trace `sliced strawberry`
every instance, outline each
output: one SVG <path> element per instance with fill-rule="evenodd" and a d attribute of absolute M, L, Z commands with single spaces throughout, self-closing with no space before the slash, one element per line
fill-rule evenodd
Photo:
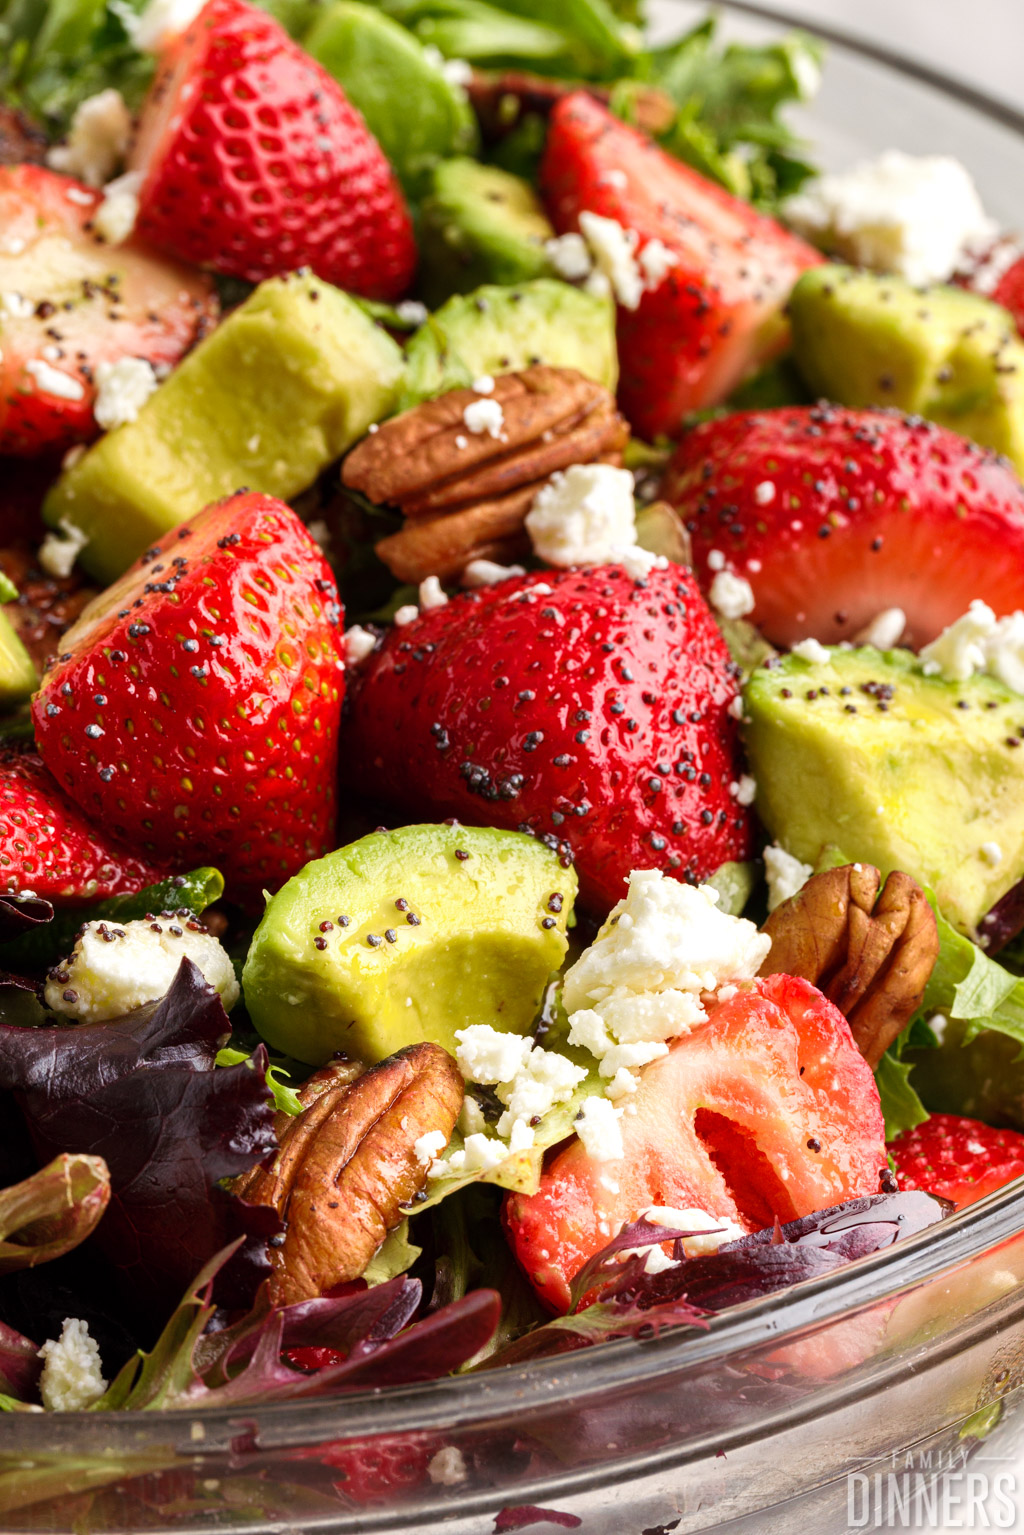
<path fill-rule="evenodd" d="M 0 434 L 0 453 L 34 455 L 46 449 L 61 449 L 94 436 L 95 373 L 99 364 L 137 356 L 157 368 L 172 367 L 216 318 L 217 305 L 209 279 L 131 241 L 113 248 L 89 230 L 103 194 L 37 165 L 0 166 Z"/>
<path fill-rule="evenodd" d="M 1019 331 L 1024 335 L 1024 241 L 1020 236 L 1006 235 L 996 241 L 985 251 L 974 254 L 964 270 L 957 274 L 956 282 L 979 293 L 1006 308 L 1012 315 Z"/>
<path fill-rule="evenodd" d="M 919 1126 L 896 1137 L 890 1146 L 901 1188 L 922 1190 L 948 1199 L 961 1209 L 1024 1175 L 1024 1135 L 1009 1129 L 994 1129 L 979 1121 L 952 1114 L 936 1114 Z"/>
<path fill-rule="evenodd" d="M 749 616 L 774 643 L 788 645 L 811 635 L 826 644 L 852 638 L 883 609 L 898 607 L 906 614 L 905 643 L 918 646 L 931 640 L 981 596 L 1000 616 L 1024 607 L 1024 489 L 1008 462 L 947 430 L 894 411 L 856 411 L 823 405 L 734 415 L 699 426 L 682 441 L 669 466 L 662 492 L 682 514 L 692 537 L 695 567 L 705 590 L 723 566 L 750 582 L 756 604 Z"/>
<path fill-rule="evenodd" d="M 408 287 L 416 261 L 410 219 L 396 179 L 380 147 L 338 85 L 270 16 L 241 0 L 209 0 L 191 27 L 168 48 L 142 113 L 130 166 L 144 173 L 137 228 L 148 240 L 188 261 L 253 281 L 307 265 L 329 282 L 373 299 L 395 299 Z"/>
<path fill-rule="evenodd" d="M 572 1277 L 624 1227 L 653 1207 L 696 1208 L 754 1230 L 801 1217 L 851 1198 L 878 1193 L 880 1176 L 887 1168 L 882 1114 L 872 1073 L 856 1046 L 845 1018 L 819 991 L 802 979 L 780 975 L 763 978 L 709 1009 L 709 1021 L 676 1041 L 666 1056 L 643 1069 L 639 1089 L 619 1122 L 626 1155 L 618 1162 L 596 1162 L 576 1138 L 550 1157 L 536 1195 L 509 1195 L 505 1209 L 506 1226 L 517 1258 L 542 1299 L 558 1311 L 566 1310 Z"/>
<path fill-rule="evenodd" d="M 205 859 L 223 870 L 232 899 L 259 902 L 262 888 L 274 889 L 306 862 L 333 846 L 337 733 L 343 684 L 340 632 L 341 611 L 334 580 L 317 546 L 291 509 L 269 496 L 241 492 L 208 508 L 153 547 L 88 608 L 64 639 L 64 650 L 34 699 L 33 712 L 40 753 L 61 784 L 87 813 L 132 848 L 190 867 Z"/>
<path fill-rule="evenodd" d="M 6 747 L 0 749 L 0 889 L 13 892 L 29 890 L 55 904 L 75 904 L 136 892 L 161 879 L 166 872 L 110 843 L 99 828 L 69 801 L 34 751 Z"/>
<path fill-rule="evenodd" d="M 688 413 L 723 401 L 741 381 L 784 348 L 787 332 L 782 310 L 801 271 L 823 260 L 819 253 L 776 223 L 675 159 L 582 91 L 560 100 L 552 112 L 540 179 L 549 213 L 559 233 L 580 230 L 580 215 L 586 211 L 610 219 L 638 238 L 634 256 L 643 275 L 648 247 L 658 240 L 666 253 L 646 275 L 645 290 L 636 308 L 619 307 L 620 405 L 636 430 L 646 438 L 676 434 Z"/>
<path fill-rule="evenodd" d="M 575 859 L 584 903 L 604 912 L 622 896 L 630 869 L 655 867 L 692 882 L 707 876 L 724 861 L 748 857 L 752 844 L 751 818 L 734 796 L 742 769 L 734 720 L 727 711 L 737 689 L 727 650 L 689 572 L 672 565 L 637 583 L 616 565 L 514 578 L 461 596 L 392 631 L 366 664 L 351 708 L 348 757 L 355 786 L 398 803 L 406 814 L 456 815 L 467 822 L 528 830 Z"/>

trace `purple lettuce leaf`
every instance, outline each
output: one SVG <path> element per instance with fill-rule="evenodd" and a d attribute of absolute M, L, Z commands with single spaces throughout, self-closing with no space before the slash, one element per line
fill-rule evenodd
<path fill-rule="evenodd" d="M 180 1302 L 151 1352 L 141 1353 L 127 1363 L 92 1410 L 141 1409 L 231 1405 L 309 1397 L 351 1390 L 419 1382 L 448 1374 L 471 1358 L 491 1338 L 500 1314 L 500 1299 L 494 1291 L 481 1290 L 408 1325 L 421 1300 L 420 1282 L 403 1276 L 372 1289 L 353 1284 L 343 1295 L 281 1307 L 270 1306 L 262 1292 L 249 1316 L 222 1332 L 208 1331 L 217 1311 L 211 1296 L 217 1274 L 233 1255 L 228 1247 L 206 1265 Z M 349 1354 L 343 1361 L 308 1370 L 295 1368 L 282 1357 L 286 1349 L 300 1346 L 329 1348 Z"/>
<path fill-rule="evenodd" d="M 504 1532 L 511 1532 L 542 1524 L 552 1525 L 563 1529 L 576 1529 L 582 1526 L 581 1518 L 570 1513 L 547 1509 L 534 1505 L 518 1505 L 504 1508 L 495 1516 L 494 1527 L 495 1535 L 504 1535 Z"/>
<path fill-rule="evenodd" d="M 91 1234 L 105 1212 L 110 1196 L 110 1176 L 102 1158 L 64 1153 L 24 1181 L 0 1190 L 0 1275 L 53 1260 L 74 1249 Z"/>
<path fill-rule="evenodd" d="M 123 1276 L 132 1295 L 152 1315 L 164 1317 L 198 1267 L 241 1233 L 246 1239 L 221 1277 L 217 1294 L 225 1305 L 247 1305 L 268 1269 L 265 1241 L 280 1228 L 275 1213 L 267 1207 L 250 1207 L 217 1185 L 263 1161 L 275 1148 L 272 1099 L 264 1081 L 262 1051 L 245 1065 L 214 1069 L 215 1055 L 231 1031 L 220 997 L 190 961 L 185 958 L 166 997 L 112 1021 L 66 1028 L 24 1029 L 0 1024 L 0 1086 L 14 1093 L 41 1162 L 65 1151 L 103 1157 L 110 1170 L 112 1199 L 94 1239 Z"/>
<path fill-rule="evenodd" d="M 0 1396 L 15 1402 L 36 1401 L 36 1385 L 42 1369 L 42 1362 L 38 1357 L 38 1345 L 0 1321 Z"/>
<path fill-rule="evenodd" d="M 24 894 L 0 894 L 0 945 L 53 920 L 54 908 L 48 901 L 36 896 Z"/>

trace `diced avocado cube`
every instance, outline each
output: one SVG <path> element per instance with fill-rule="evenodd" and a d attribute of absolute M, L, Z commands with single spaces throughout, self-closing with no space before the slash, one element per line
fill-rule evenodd
<path fill-rule="evenodd" d="M 0 710 L 9 710 L 15 708 L 29 698 L 40 682 L 36 667 L 7 614 L 0 607 Z"/>
<path fill-rule="evenodd" d="M 311 1064 L 321 1064 L 338 1049 L 371 1063 L 424 1039 L 455 1052 L 455 1030 L 478 1022 L 523 1035 L 535 1020 L 550 973 L 559 969 L 567 949 L 566 925 L 577 891 L 576 873 L 541 843 L 522 833 L 454 825 L 421 825 L 374 833 L 307 865 L 271 899 L 252 943 L 243 974 L 244 997 L 253 1022 L 270 1045 Z"/>
<path fill-rule="evenodd" d="M 790 854 L 813 865 L 827 844 L 838 845 L 848 859 L 873 863 L 884 873 L 899 868 L 933 889 L 944 915 L 967 933 L 1024 873 L 1024 751 L 1017 746 L 1024 723 L 1024 700 L 995 679 L 981 674 L 962 684 L 923 674 L 917 659 L 908 650 L 830 649 L 828 661 L 809 661 L 792 654 L 753 673 L 744 691 L 745 736 L 751 772 L 757 783 L 756 810 L 769 832 Z"/>
<path fill-rule="evenodd" d="M 106 434 L 63 474 L 44 504 L 44 519 L 53 526 L 64 519 L 87 536 L 79 561 L 100 581 L 111 582 L 150 544 L 213 501 L 244 486 L 287 499 L 309 486 L 323 470 L 393 406 L 404 375 L 401 350 L 347 295 L 308 274 L 295 274 L 265 282 L 189 355 L 140 410 L 137 419 Z"/>
<path fill-rule="evenodd" d="M 453 293 L 467 293 L 486 283 L 512 284 L 551 274 L 551 264 L 544 245 L 555 233 L 530 183 L 501 169 L 466 158 L 446 160 L 435 168 L 420 212 L 421 287 L 428 304 L 439 304 Z"/>

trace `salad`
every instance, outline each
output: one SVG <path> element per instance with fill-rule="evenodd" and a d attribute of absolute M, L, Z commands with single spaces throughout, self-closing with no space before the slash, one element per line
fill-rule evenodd
<path fill-rule="evenodd" d="M 783 110 L 814 92 L 820 60 L 813 41 L 721 47 L 711 22 L 652 50 L 631 4 L 458 0 L 217 0 L 24 7 L 7 0 L 0 21 L 0 1407 L 9 1412 L 184 1408 L 288 1400 L 486 1370 L 675 1327 L 680 1344 L 722 1310 L 876 1253 L 1024 1174 L 1024 321 L 1024 253 L 988 219 L 962 166 L 892 153 L 840 176 L 817 177 Z M 339 1462 L 336 1488 L 358 1502 L 381 1494 L 366 1468 Z M 441 1450 L 418 1474 L 456 1483 L 460 1468 Z"/>

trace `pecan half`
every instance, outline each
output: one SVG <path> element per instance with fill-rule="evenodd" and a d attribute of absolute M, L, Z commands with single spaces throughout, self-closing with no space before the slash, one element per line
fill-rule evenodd
<path fill-rule="evenodd" d="M 539 365 L 497 377 L 490 399 L 500 404 L 504 421 L 499 436 L 468 430 L 464 410 L 483 397 L 471 389 L 453 390 L 385 422 L 350 453 L 343 466 L 343 483 L 377 503 L 398 506 L 408 519 L 404 528 L 377 543 L 377 554 L 401 581 L 418 581 L 428 575 L 455 576 L 472 558 L 512 553 L 535 495 L 552 473 L 574 464 L 601 461 L 619 464 L 629 433 L 608 389 L 572 370 Z"/>
<path fill-rule="evenodd" d="M 890 873 L 880 894 L 881 873 L 870 865 L 856 863 L 815 874 L 799 892 L 774 910 L 763 927 L 773 941 L 761 974 L 793 974 L 813 982 L 846 1016 L 859 1049 L 873 1068 L 919 1006 L 938 954 L 939 942 L 934 914 L 921 887 L 905 872 Z"/>
<path fill-rule="evenodd" d="M 425 1186 L 426 1166 L 415 1156 L 415 1140 L 433 1130 L 449 1138 L 463 1103 L 463 1080 L 452 1058 L 437 1045 L 426 1043 L 411 1046 L 361 1074 L 349 1063 L 332 1063 L 308 1081 L 300 1096 L 305 1106 L 302 1114 L 278 1125 L 280 1148 L 270 1167 L 255 1170 L 233 1183 L 233 1190 L 251 1203 L 274 1206 L 285 1225 L 284 1241 L 270 1252 L 272 1271 L 268 1286 L 272 1303 L 288 1304 L 321 1296 L 336 1285 L 359 1277 L 388 1234 L 402 1220 L 401 1207 Z"/>

